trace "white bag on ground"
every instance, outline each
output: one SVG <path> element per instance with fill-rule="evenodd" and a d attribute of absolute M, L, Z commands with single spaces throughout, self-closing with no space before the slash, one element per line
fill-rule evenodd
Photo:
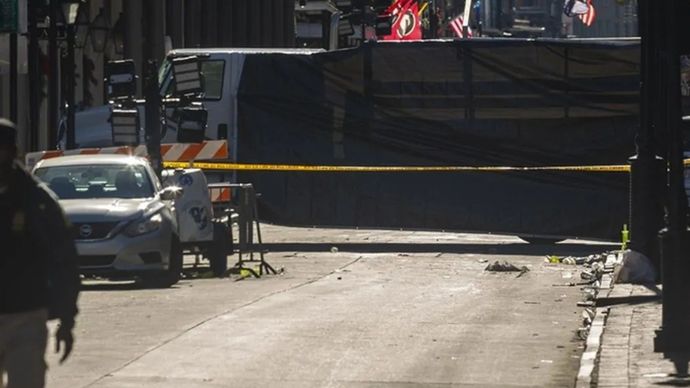
<path fill-rule="evenodd" d="M 628 250 L 623 253 L 622 263 L 617 275 L 616 283 L 649 284 L 653 284 L 656 282 L 657 272 L 651 261 L 644 255 L 638 252 Z"/>

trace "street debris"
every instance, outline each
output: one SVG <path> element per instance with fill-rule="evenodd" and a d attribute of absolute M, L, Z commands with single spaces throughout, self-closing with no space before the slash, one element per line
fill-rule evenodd
<path fill-rule="evenodd" d="M 582 271 L 580 275 L 583 280 L 591 281 L 595 281 L 600 280 L 605 270 L 604 266 L 601 262 L 596 262 L 591 265 L 589 269 Z"/>
<path fill-rule="evenodd" d="M 644 255 L 640 253 L 628 250 L 623 253 L 622 262 L 615 283 L 621 283 L 644 284 L 653 284 L 656 282 L 657 274 L 656 269 L 648 258 Z"/>
<path fill-rule="evenodd" d="M 562 257 L 554 255 L 547 255 L 544 260 L 547 263 L 557 264 L 576 265 L 585 265 L 590 264 L 596 262 L 603 262 L 607 259 L 608 253 L 604 253 L 600 254 L 595 254 L 584 257 L 578 257 L 570 256 Z"/>
<path fill-rule="evenodd" d="M 485 271 L 496 272 L 519 272 L 519 274 L 515 277 L 518 278 L 522 276 L 530 270 L 526 266 L 518 267 L 506 261 L 501 262 L 496 260 L 494 263 L 488 265 L 485 269 Z"/>
<path fill-rule="evenodd" d="M 571 265 L 581 264 L 585 261 L 583 260 L 580 261 L 582 262 L 578 262 L 578 259 L 573 257 L 567 257 L 562 260 L 563 265 L 564 264 Z"/>
<path fill-rule="evenodd" d="M 506 261 L 501 262 L 496 260 L 494 263 L 488 265 L 485 269 L 485 271 L 496 272 L 527 272 L 530 270 L 526 266 L 518 267 Z"/>
<path fill-rule="evenodd" d="M 583 325 L 588 327 L 589 326 L 590 326 L 595 316 L 595 311 L 593 307 L 589 306 L 583 311 L 582 315 L 583 319 Z"/>
<path fill-rule="evenodd" d="M 586 341 L 596 314 L 595 310 L 597 297 L 600 291 L 609 289 L 614 282 L 629 281 L 639 282 L 653 279 L 656 275 L 648 260 L 640 255 L 634 255 L 627 251 L 616 250 L 582 257 L 549 255 L 545 256 L 544 262 L 548 264 L 557 264 L 582 266 L 580 273 L 581 282 L 572 282 L 552 284 L 552 286 L 563 286 L 567 287 L 582 286 L 583 297 L 576 305 L 583 308 L 582 315 L 582 325 L 577 331 L 577 335 L 581 340 Z M 562 279 L 572 279 L 573 272 L 563 272 Z M 622 268 L 626 258 L 628 262 L 627 268 Z"/>
<path fill-rule="evenodd" d="M 333 253 L 338 253 L 338 248 L 334 246 L 332 248 L 331 246 L 330 252 Z"/>
<path fill-rule="evenodd" d="M 561 262 L 561 258 L 557 256 L 553 255 L 550 255 L 545 257 L 545 262 L 548 263 L 559 263 Z"/>
<path fill-rule="evenodd" d="M 585 296 L 585 300 L 590 301 L 595 299 L 597 295 L 597 290 L 593 288 L 589 287 L 585 288 L 583 288 L 583 292 Z"/>

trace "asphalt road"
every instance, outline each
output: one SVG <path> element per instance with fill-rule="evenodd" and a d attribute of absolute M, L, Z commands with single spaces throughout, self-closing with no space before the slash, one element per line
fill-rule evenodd
<path fill-rule="evenodd" d="M 262 225 L 268 263 L 286 272 L 257 279 L 187 279 L 170 289 L 142 289 L 130 282 L 88 282 L 81 296 L 74 354 L 65 364 L 59 366 L 50 342 L 48 387 L 376 387 L 380 386 L 543 387 L 573 387 L 583 345 L 575 334 L 582 321 L 582 310 L 576 303 L 583 298 L 579 287 L 554 286 L 579 280 L 578 267 L 544 263 L 545 254 L 584 255 L 615 248 L 609 245 L 571 241 L 552 246 L 531 246 L 513 237 L 430 232 L 310 229 Z M 498 260 L 531 269 L 520 277 L 517 273 L 484 272 L 488 263 Z"/>

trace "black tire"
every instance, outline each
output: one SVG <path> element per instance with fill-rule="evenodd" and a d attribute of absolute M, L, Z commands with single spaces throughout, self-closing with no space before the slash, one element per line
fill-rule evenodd
<path fill-rule="evenodd" d="M 167 288 L 177 283 L 180 279 L 183 266 L 183 253 L 181 244 L 179 238 L 173 235 L 172 240 L 169 260 L 170 261 L 168 270 L 163 271 L 153 274 L 143 276 L 143 279 L 147 286 L 154 288 Z"/>
<path fill-rule="evenodd" d="M 213 233 L 214 235 L 213 240 L 209 246 L 207 256 L 212 273 L 217 277 L 221 277 L 224 276 L 227 269 L 227 256 L 229 252 L 228 246 L 231 246 L 232 243 L 229 236 L 229 230 L 226 224 L 221 222 L 213 222 Z"/>
<path fill-rule="evenodd" d="M 537 237 L 517 236 L 524 241 L 534 245 L 552 245 L 562 241 L 564 241 L 564 239 L 555 238 Z"/>

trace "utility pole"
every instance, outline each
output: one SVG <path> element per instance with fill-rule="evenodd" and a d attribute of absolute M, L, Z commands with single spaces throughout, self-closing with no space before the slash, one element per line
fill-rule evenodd
<path fill-rule="evenodd" d="M 18 98 L 18 51 L 17 32 L 9 33 L 10 47 L 10 93 L 9 97 L 10 101 L 10 120 L 17 125 L 18 115 L 18 106 L 17 102 Z"/>
<path fill-rule="evenodd" d="M 76 85 L 75 78 L 75 25 L 67 24 L 67 60 L 66 79 L 65 90 L 67 98 L 67 114 L 66 137 L 66 149 L 72 149 L 76 148 L 75 107 L 75 89 Z"/>
<path fill-rule="evenodd" d="M 652 43 L 658 47 L 654 59 L 659 65 L 656 93 L 653 105 L 648 106 L 659 113 L 658 119 L 659 129 L 665 129 L 665 141 L 668 171 L 666 193 L 668 214 L 666 227 L 661 233 L 661 241 L 662 251 L 661 260 L 663 295 L 662 325 L 656 332 L 654 343 L 656 352 L 661 352 L 674 363 L 678 376 L 687 376 L 690 357 L 690 237 L 687 224 L 687 199 L 684 192 L 680 79 L 680 53 L 679 49 L 680 21 L 679 11 L 682 0 L 668 0 L 661 2 L 642 0 L 645 8 L 647 25 L 642 39 Z M 643 67 L 643 74 L 650 70 Z"/>
<path fill-rule="evenodd" d="M 630 205 L 630 249 L 642 254 L 654 264 L 655 268 L 661 269 L 658 232 L 663 228 L 663 190 L 665 182 L 665 160 L 659 155 L 660 141 L 657 109 L 658 97 L 660 66 L 658 60 L 659 54 L 658 41 L 655 37 L 661 26 L 659 22 L 660 8 L 650 0 L 639 0 L 638 5 L 639 25 L 641 40 L 641 80 L 640 125 L 636 139 L 637 154 L 630 159 L 631 164 L 630 187 L 631 192 Z"/>
<path fill-rule="evenodd" d="M 431 34 L 430 35 L 431 39 L 437 39 L 438 37 L 439 21 L 437 11 L 436 0 L 430 0 L 429 19 L 430 30 Z"/>
<path fill-rule="evenodd" d="M 144 44 L 146 48 L 144 51 L 144 61 L 150 60 L 161 61 L 166 55 L 164 42 L 165 32 L 165 2 L 162 0 L 149 0 L 142 3 L 145 25 L 143 30 L 144 38 Z"/>
<path fill-rule="evenodd" d="M 29 143 L 27 149 L 34 151 L 39 148 L 39 118 L 40 96 L 43 85 L 39 66 L 40 54 L 40 48 L 38 42 L 37 18 L 38 6 L 38 0 L 29 0 L 28 5 L 28 31 L 29 35 L 28 54 L 29 88 Z"/>
<path fill-rule="evenodd" d="M 158 175 L 162 173 L 162 160 L 160 151 L 161 133 L 161 123 L 160 119 L 161 109 L 161 97 L 159 93 L 157 61 L 153 60 L 146 61 L 144 86 L 145 90 L 145 138 L 147 150 L 151 164 Z"/>
<path fill-rule="evenodd" d="M 50 0 L 49 7 L 49 15 L 50 23 L 48 33 L 49 44 L 48 53 L 50 67 L 48 81 L 49 82 L 48 91 L 48 109 L 47 132 L 48 137 L 47 142 L 47 149 L 54 149 L 56 145 L 57 132 L 57 128 L 59 120 L 59 76 L 57 30 L 58 13 L 61 12 L 61 6 L 58 0 Z"/>
<path fill-rule="evenodd" d="M 471 11 L 471 0 L 465 0 L 463 15 L 463 22 L 462 26 L 463 38 L 468 40 L 469 36 L 469 23 L 471 15 L 470 13 Z"/>

